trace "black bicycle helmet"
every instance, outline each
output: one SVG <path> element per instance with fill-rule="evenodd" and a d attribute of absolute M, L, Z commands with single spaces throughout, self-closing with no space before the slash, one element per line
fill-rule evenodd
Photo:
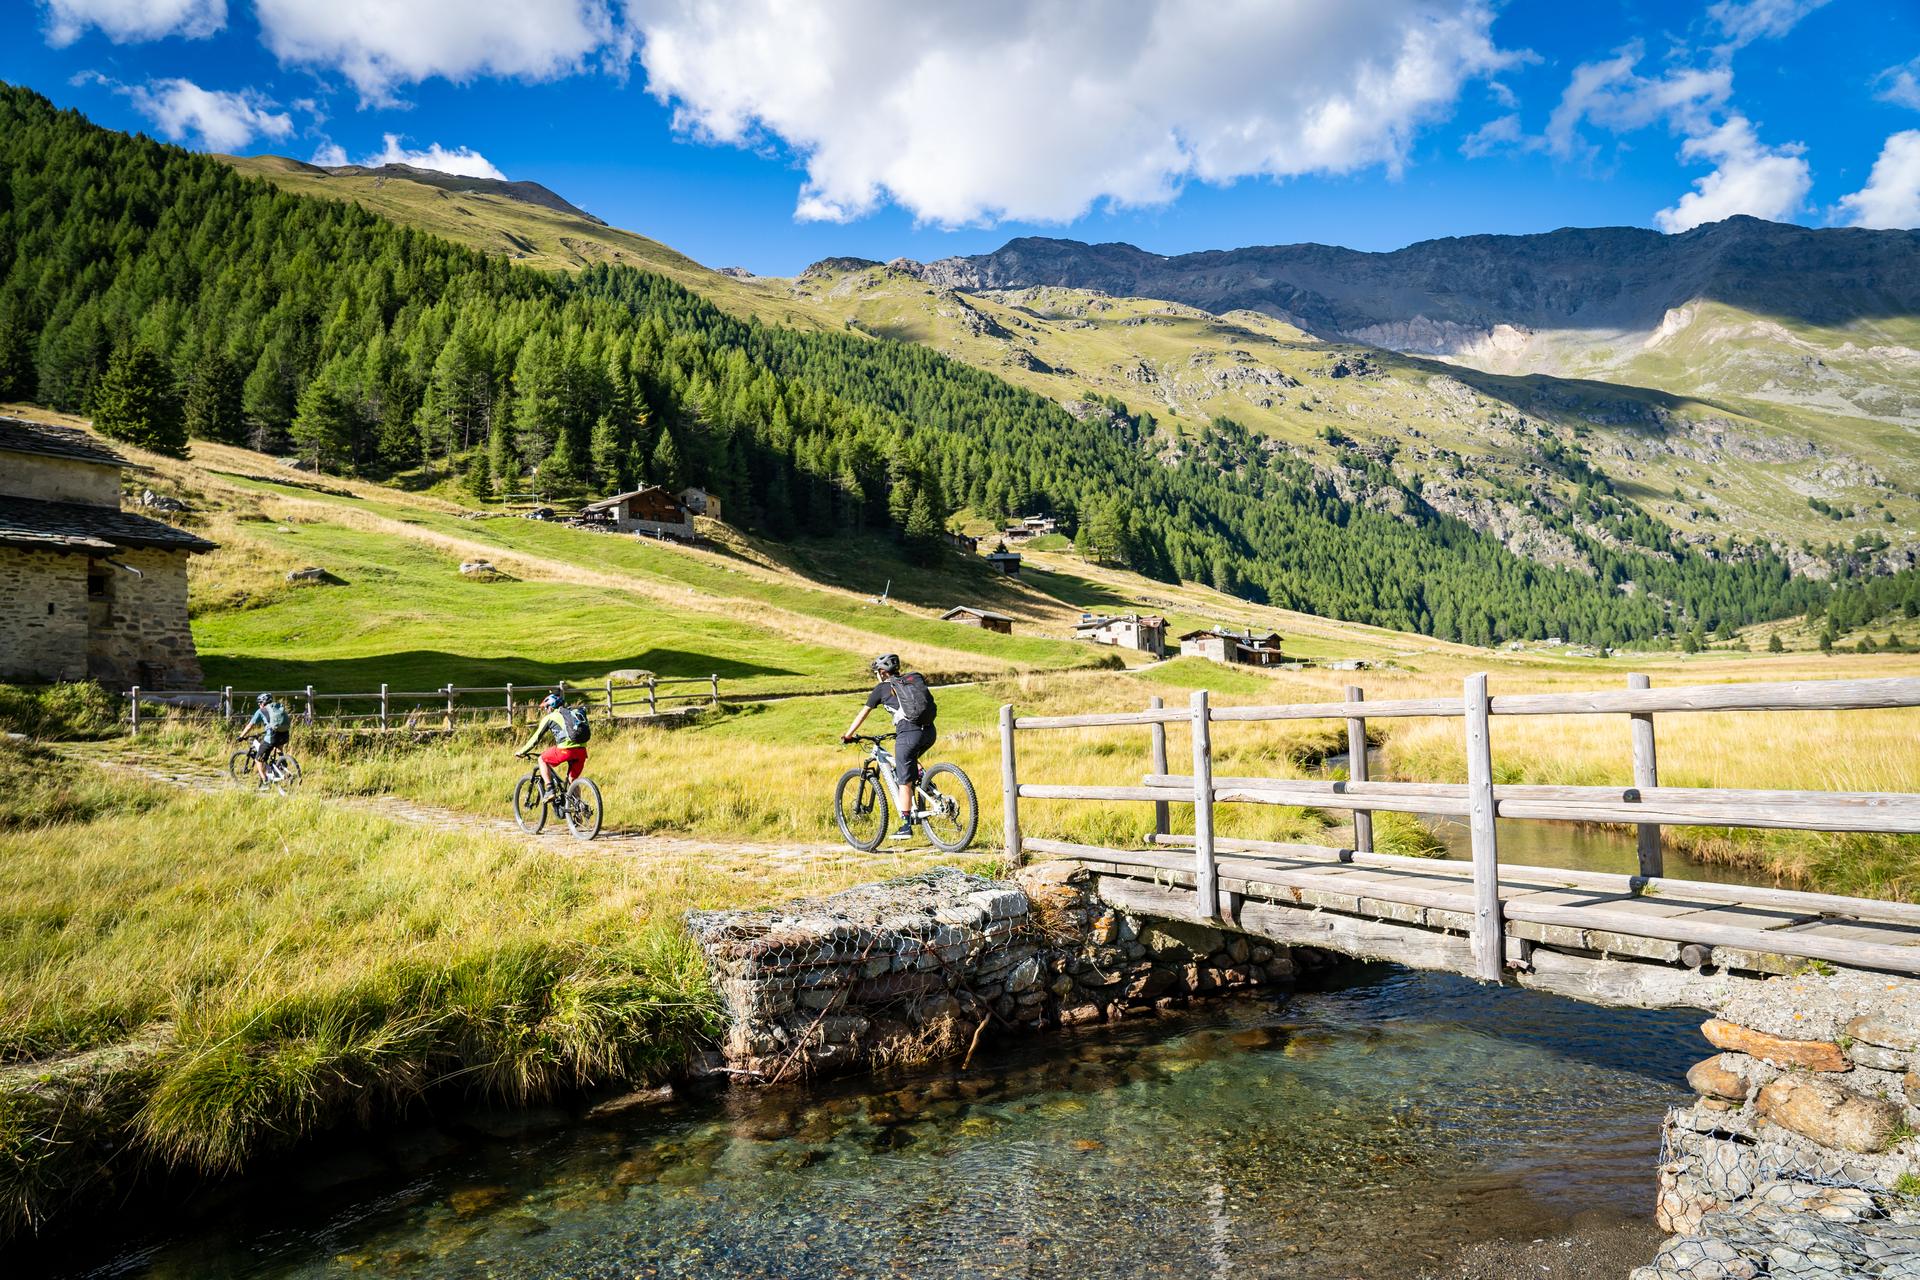
<path fill-rule="evenodd" d="M 895 654 L 887 653 L 876 657 L 871 664 L 872 671 L 881 675 L 890 675 L 898 673 L 901 665 L 899 657 Z"/>

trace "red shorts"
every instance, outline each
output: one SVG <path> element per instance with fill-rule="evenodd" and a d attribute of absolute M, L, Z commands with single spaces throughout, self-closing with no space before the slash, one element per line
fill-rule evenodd
<path fill-rule="evenodd" d="M 583 773 L 588 757 L 587 749 L 583 746 L 563 747 L 556 746 L 548 749 L 540 755 L 541 761 L 551 767 L 556 768 L 563 763 L 568 765 L 568 779 L 569 783 Z"/>

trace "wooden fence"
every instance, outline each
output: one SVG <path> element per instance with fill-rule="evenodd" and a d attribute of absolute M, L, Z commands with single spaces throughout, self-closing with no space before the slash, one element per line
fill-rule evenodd
<path fill-rule="evenodd" d="M 590 709 L 608 719 L 642 719 L 685 712 L 700 706 L 717 706 L 722 699 L 718 674 L 709 676 L 544 685 L 460 686 L 450 684 L 428 691 L 395 690 L 385 683 L 373 692 L 320 692 L 310 685 L 299 688 L 256 690 L 157 691 L 134 687 L 125 695 L 128 732 L 136 735 L 157 709 L 163 715 L 180 714 L 216 718 L 228 723 L 242 723 L 254 714 L 256 696 L 263 691 L 284 700 L 302 724 L 359 731 L 447 732 L 461 726 L 529 725 L 536 719 L 539 702 L 551 691 L 586 701 Z"/>
<path fill-rule="evenodd" d="M 1194 806 L 1194 876 L 1199 917 L 1219 919 L 1216 850 L 1260 851 L 1263 841 L 1216 840 L 1212 812 L 1220 802 L 1348 809 L 1354 814 L 1354 849 L 1326 852 L 1369 865 L 1406 867 L 1421 860 L 1374 853 L 1370 814 L 1383 811 L 1464 816 L 1471 832 L 1473 907 L 1471 934 L 1476 977 L 1498 981 L 1504 968 L 1505 920 L 1499 889 L 1498 818 L 1636 825 L 1639 874 L 1631 877 L 1569 872 L 1636 892 L 1662 884 L 1661 825 L 1897 834 L 1920 834 L 1920 795 L 1905 793 L 1673 788 L 1658 784 L 1654 715 L 1698 712 L 1842 710 L 1920 707 L 1920 678 L 1710 685 L 1653 689 L 1645 675 L 1630 675 L 1626 690 L 1490 696 L 1486 674 L 1467 676 L 1461 697 L 1367 701 L 1357 686 L 1341 702 L 1213 707 L 1205 690 L 1194 692 L 1189 708 L 1166 708 L 1157 696 L 1145 710 L 1077 715 L 1019 717 L 1010 704 L 1000 710 L 1006 849 L 1017 862 L 1029 851 L 1064 856 L 1087 855 L 1089 847 L 1022 834 L 1019 800 L 1048 799 L 1151 802 L 1156 810 L 1155 843 L 1183 845 L 1188 838 L 1169 835 L 1168 806 Z M 1489 728 L 1495 716 L 1620 714 L 1628 717 L 1633 785 L 1627 787 L 1495 784 Z M 1347 781 L 1214 776 L 1212 769 L 1211 728 L 1218 723 L 1341 718 L 1346 722 L 1351 764 Z M 1025 731 L 1135 725 L 1150 728 L 1149 771 L 1138 786 L 1051 785 L 1018 781 L 1016 734 Z M 1374 782 L 1367 777 L 1366 720 L 1410 717 L 1455 717 L 1463 721 L 1468 778 L 1466 783 Z M 1169 773 L 1165 725 L 1191 724 L 1192 773 Z M 1727 891 L 1729 901 L 1762 902 L 1787 891 L 1666 880 L 1702 893 Z M 1554 908 L 1514 906 L 1514 918 L 1555 925 Z M 1793 893 L 1796 904 L 1822 899 L 1829 905 L 1859 901 Z M 1756 943 L 1757 937 L 1726 940 L 1729 945 Z"/>

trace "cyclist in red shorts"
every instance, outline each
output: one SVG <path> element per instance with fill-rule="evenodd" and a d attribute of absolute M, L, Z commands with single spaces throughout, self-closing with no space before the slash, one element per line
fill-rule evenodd
<path fill-rule="evenodd" d="M 526 743 L 516 754 L 523 757 L 532 753 L 542 736 L 550 731 L 556 743 L 538 756 L 545 788 L 542 802 L 559 790 L 554 770 L 561 763 L 568 765 L 568 783 L 583 774 L 588 755 L 585 743 L 589 735 L 584 708 L 566 706 L 560 693 L 556 691 L 547 695 L 542 701 L 543 714 Z"/>

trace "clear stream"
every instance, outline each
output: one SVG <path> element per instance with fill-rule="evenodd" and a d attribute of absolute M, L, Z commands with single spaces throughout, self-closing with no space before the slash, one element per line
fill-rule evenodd
<path fill-rule="evenodd" d="M 1383 966 L 1349 966 L 1292 995 L 1234 1001 L 983 1049 L 968 1073 L 948 1068 L 804 1090 L 737 1090 L 582 1121 L 555 1113 L 484 1116 L 386 1135 L 214 1194 L 112 1251 L 63 1261 L 54 1274 L 177 1277 L 405 1276 L 782 1278 L 897 1277 L 1410 1277 L 1445 1264 L 1473 1240 L 1552 1236 L 1573 1217 L 1648 1224 L 1662 1109 L 1684 1097 L 1683 1070 L 1707 1051 L 1693 1015 L 1608 1010 Z"/>

